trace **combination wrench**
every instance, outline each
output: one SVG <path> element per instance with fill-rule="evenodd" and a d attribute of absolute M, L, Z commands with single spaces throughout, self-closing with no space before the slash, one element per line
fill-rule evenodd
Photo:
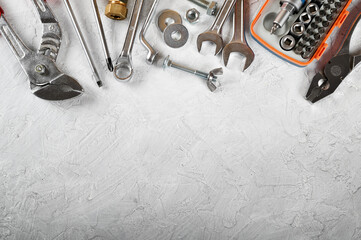
<path fill-rule="evenodd" d="M 235 7 L 234 18 L 234 33 L 233 38 L 230 43 L 226 45 L 223 51 L 223 55 L 224 65 L 227 66 L 231 52 L 237 52 L 244 56 L 247 59 L 243 68 L 243 71 L 247 69 L 252 63 L 255 57 L 255 55 L 251 48 L 248 45 L 245 36 L 245 23 L 244 4 L 244 0 L 238 0 Z"/>
<path fill-rule="evenodd" d="M 197 39 L 197 46 L 199 53 L 201 50 L 203 42 L 207 41 L 212 42 L 216 45 L 216 50 L 215 55 L 219 54 L 223 48 L 223 39 L 221 35 L 221 30 L 227 18 L 231 12 L 233 8 L 236 1 L 237 0 L 225 0 L 225 1 L 216 18 L 214 22 L 209 30 L 205 32 L 200 34 Z"/>
<path fill-rule="evenodd" d="M 132 64 L 132 51 L 139 21 L 140 17 L 141 10 L 143 5 L 143 0 L 135 0 L 131 18 L 128 29 L 127 34 L 123 48 L 120 55 L 117 60 L 116 65 L 114 69 L 114 75 L 118 80 L 123 81 L 129 81 L 132 77 L 134 72 Z"/>

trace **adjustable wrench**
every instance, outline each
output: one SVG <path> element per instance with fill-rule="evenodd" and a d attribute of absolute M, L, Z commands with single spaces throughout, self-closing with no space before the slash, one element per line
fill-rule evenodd
<path fill-rule="evenodd" d="M 116 65 L 114 69 L 114 75 L 118 80 L 123 81 L 129 81 L 132 77 L 134 72 L 132 64 L 132 51 L 134 43 L 136 33 L 140 17 L 140 15 L 143 3 L 143 0 L 135 0 L 133 10 L 128 29 L 127 34 L 123 48 L 122 52 L 117 60 Z"/>
<path fill-rule="evenodd" d="M 37 52 L 32 51 L 26 46 L 7 21 L 1 8 L 0 9 L 0 34 L 4 37 L 27 76 L 29 80 L 32 93 L 41 99 L 55 101 L 69 99 L 80 95 L 84 92 L 82 86 L 73 78 L 65 74 L 57 68 L 56 61 L 61 43 L 61 30 L 57 20 L 51 11 L 45 0 L 31 0 L 38 11 L 43 27 L 43 34 L 40 46 Z"/>
<path fill-rule="evenodd" d="M 225 47 L 223 51 L 223 58 L 225 66 L 227 66 L 230 54 L 233 52 L 237 52 L 244 56 L 245 56 L 246 60 L 245 64 L 243 68 L 243 71 L 247 69 L 252 63 L 254 59 L 255 56 L 253 51 L 252 50 L 248 45 L 246 41 L 245 34 L 244 10 L 244 0 L 237 0 L 236 7 L 235 5 L 234 20 L 234 33 L 233 38 L 230 43 L 228 43 Z"/>
<path fill-rule="evenodd" d="M 216 46 L 216 50 L 215 55 L 219 54 L 223 48 L 223 40 L 221 34 L 221 30 L 227 18 L 231 12 L 233 8 L 236 1 L 237 0 L 225 0 L 225 1 L 222 7 L 217 15 L 215 20 L 211 27 L 208 31 L 205 32 L 200 34 L 197 39 L 197 46 L 199 53 L 201 50 L 202 44 L 204 41 L 208 41 L 212 42 L 217 45 Z"/>

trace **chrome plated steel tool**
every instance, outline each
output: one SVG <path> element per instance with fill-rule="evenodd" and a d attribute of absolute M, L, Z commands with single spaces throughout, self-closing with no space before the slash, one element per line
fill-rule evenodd
<path fill-rule="evenodd" d="M 38 12 L 43 26 L 43 34 L 41 43 L 38 52 L 36 53 L 27 47 L 15 32 L 7 21 L 1 8 L 0 9 L 0 33 L 5 39 L 18 60 L 29 79 L 30 83 L 30 87 L 34 95 L 42 99 L 54 101 L 69 99 L 81 95 L 83 92 L 83 88 L 75 79 L 65 74 L 59 70 L 55 63 L 57 58 L 61 43 L 62 34 L 58 22 L 47 4 L 45 0 L 32 0 Z"/>
<path fill-rule="evenodd" d="M 225 66 L 227 66 L 231 52 L 237 52 L 244 56 L 246 59 L 245 65 L 243 66 L 242 71 L 245 71 L 252 63 L 254 61 L 255 55 L 254 53 L 247 43 L 245 36 L 245 27 L 246 25 L 244 21 L 244 0 L 237 0 L 235 8 L 234 17 L 234 34 L 233 38 L 230 43 L 226 45 L 223 51 L 223 58 Z"/>
<path fill-rule="evenodd" d="M 359 14 L 351 24 L 344 24 L 340 31 L 343 32 L 348 32 L 340 48 L 336 54 L 329 61 L 326 65 L 323 71 L 316 74 L 311 83 L 311 85 L 305 98 L 313 103 L 314 103 L 328 96 L 334 92 L 342 82 L 353 70 L 361 61 L 361 55 L 354 56 L 350 54 L 349 49 L 352 35 L 355 29 L 361 18 L 361 13 L 357 13 Z"/>
<path fill-rule="evenodd" d="M 273 23 L 273 26 L 271 30 L 271 34 L 273 34 L 280 28 L 282 28 L 292 14 L 296 13 L 305 5 L 306 1 L 307 0 L 281 0 L 280 2 L 281 6 L 281 10 L 280 11 L 277 15 Z"/>
<path fill-rule="evenodd" d="M 106 61 L 109 71 L 113 72 L 114 69 L 108 46 L 105 35 L 104 29 L 101 18 L 97 2 L 97 0 L 93 0 L 92 3 L 93 10 L 95 17 L 97 21 L 97 26 L 100 37 L 102 44 L 103 50 L 106 60 Z"/>
<path fill-rule="evenodd" d="M 149 11 L 148 15 L 142 28 L 139 36 L 140 40 L 140 41 L 144 47 L 145 47 L 148 52 L 146 59 L 146 62 L 151 65 L 152 64 L 153 64 L 158 54 L 158 50 L 157 52 L 152 45 L 146 40 L 145 35 L 153 18 L 155 11 L 159 2 L 159 0 L 154 0 L 150 10 Z"/>
<path fill-rule="evenodd" d="M 132 51 L 134 43 L 136 33 L 138 26 L 141 11 L 143 4 L 143 0 L 135 0 L 133 10 L 128 29 L 127 34 L 123 48 L 122 52 L 117 60 L 116 65 L 114 71 L 114 76 L 120 81 L 128 81 L 132 78 L 134 71 L 132 63 Z"/>
<path fill-rule="evenodd" d="M 216 45 L 216 48 L 215 55 L 219 54 L 223 48 L 223 39 L 221 35 L 221 30 L 227 18 L 231 12 L 236 2 L 236 0 L 225 0 L 223 5 L 217 15 L 215 20 L 210 28 L 210 29 L 205 32 L 200 34 L 197 39 L 197 46 L 199 53 L 201 50 L 203 42 L 207 41 L 212 42 Z"/>
<path fill-rule="evenodd" d="M 64 3 L 66 7 L 68 13 L 70 17 L 74 28 L 77 34 L 82 46 L 90 66 L 97 85 L 99 86 L 97 87 L 102 87 L 103 85 L 102 80 L 101 82 L 97 69 L 95 68 L 95 64 L 90 54 L 90 52 L 82 32 L 81 33 L 80 27 L 76 18 L 69 0 L 63 0 Z"/>

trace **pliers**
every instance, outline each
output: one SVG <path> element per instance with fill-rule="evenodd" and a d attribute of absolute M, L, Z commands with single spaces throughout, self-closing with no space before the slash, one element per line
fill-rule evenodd
<path fill-rule="evenodd" d="M 62 36 L 60 27 L 57 21 L 45 0 L 31 0 L 38 11 L 43 27 L 43 34 L 40 47 L 37 53 L 29 49 L 23 42 L 8 23 L 1 8 L 0 9 L 0 33 L 5 39 L 18 60 L 29 79 L 30 83 L 30 87 L 34 95 L 42 99 L 56 101 L 69 99 L 81 95 L 83 92 L 83 88 L 76 80 L 60 71 L 55 63 L 61 43 L 61 38 Z"/>
<path fill-rule="evenodd" d="M 357 25 L 361 18 L 361 14 L 360 12 L 352 23 L 347 25 L 345 23 L 340 31 L 341 32 L 348 32 L 340 48 L 333 58 L 332 57 L 326 65 L 323 71 L 316 74 L 311 83 L 310 87 L 306 96 L 306 99 L 313 103 L 314 103 L 332 94 L 338 87 L 342 82 L 353 70 L 361 61 L 361 55 L 355 56 L 351 55 L 349 51 L 350 43 L 352 35 Z"/>

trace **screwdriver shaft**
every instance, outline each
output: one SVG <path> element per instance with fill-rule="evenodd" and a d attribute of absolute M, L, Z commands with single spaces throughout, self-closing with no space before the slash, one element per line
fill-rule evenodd
<path fill-rule="evenodd" d="M 94 62 L 90 54 L 90 53 L 89 49 L 86 43 L 83 35 L 80 29 L 79 25 L 77 21 L 74 13 L 70 4 L 69 0 L 63 0 L 64 3 L 67 9 L 69 15 L 72 21 L 72 23 L 80 41 L 88 61 L 92 71 L 97 84 L 100 87 L 104 86 L 103 85 L 102 81 L 101 81 L 97 70 L 96 70 Z"/>
<path fill-rule="evenodd" d="M 93 5 L 93 10 L 97 21 L 97 25 L 99 33 L 102 43 L 102 45 L 108 68 L 112 73 L 114 69 L 108 46 L 106 39 L 103 25 L 101 19 L 99 10 L 98 5 L 96 0 L 94 0 L 92 1 Z"/>

